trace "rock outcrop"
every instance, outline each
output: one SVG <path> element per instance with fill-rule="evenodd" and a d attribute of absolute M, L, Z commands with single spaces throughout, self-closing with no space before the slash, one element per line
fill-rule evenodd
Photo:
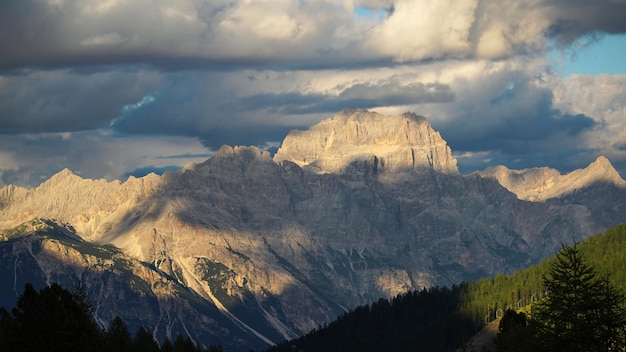
<path fill-rule="evenodd" d="M 42 285 L 58 279 L 69 285 L 87 277 L 91 300 L 102 307 L 105 303 L 125 320 L 146 325 L 158 336 L 175 333 L 167 327 L 176 326 L 204 345 L 220 343 L 232 350 L 261 349 L 269 343 L 304 334 L 353 307 L 412 289 L 453 283 L 521 268 L 552 254 L 562 243 L 580 239 L 626 221 L 626 188 L 601 158 L 584 171 L 572 173 L 577 181 L 575 191 L 547 193 L 550 176 L 558 185 L 561 177 L 550 171 L 513 172 L 498 168 L 491 174 L 460 175 L 447 145 L 425 119 L 412 114 L 390 117 L 359 110 L 345 111 L 305 132 L 291 132 L 274 158 L 254 147 L 224 147 L 204 163 L 187 165 L 181 171 L 111 182 L 83 179 L 66 169 L 32 190 L 11 186 L 0 189 L 0 251 L 4 270 L 0 271 L 5 302 L 19 294 L 14 282 L 21 280 L 38 281 Z M 39 219 L 62 232 L 62 237 L 43 234 L 45 241 L 35 240 L 43 235 L 33 224 Z M 123 302 L 140 302 L 143 296 L 155 303 L 140 309 Z M 194 324 L 206 323 L 204 328 L 181 325 L 182 316 L 192 316 Z M 102 309 L 95 311 L 103 322 L 109 318 Z M 523 200 L 542 195 L 543 202 Z M 135 283 L 130 287 L 122 286 L 125 281 Z"/>

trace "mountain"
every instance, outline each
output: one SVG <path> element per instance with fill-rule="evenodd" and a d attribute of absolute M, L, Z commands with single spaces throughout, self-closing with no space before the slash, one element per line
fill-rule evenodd
<path fill-rule="evenodd" d="M 374 173 L 394 175 L 409 171 L 432 171 L 443 173 L 458 174 L 458 170 L 450 149 L 438 132 L 434 131 L 425 117 L 410 113 L 406 113 L 399 116 L 385 116 L 365 110 L 344 110 L 331 119 L 324 120 L 305 131 L 292 131 L 288 134 L 274 158 L 275 162 L 291 161 L 304 168 L 319 173 L 345 173 L 354 168 L 359 172 L 359 164 Z"/>
<path fill-rule="evenodd" d="M 544 201 L 554 198 L 562 198 L 585 188 L 592 184 L 603 184 L 620 188 L 626 187 L 626 183 L 612 166 L 606 157 L 600 156 L 586 168 L 563 175 L 557 170 L 546 167 L 521 170 L 511 170 L 503 166 L 491 167 L 477 173 L 483 177 L 496 179 L 501 185 L 517 195 L 519 199 L 531 201 Z"/>
<path fill-rule="evenodd" d="M 26 283 L 32 283 L 39 287 L 56 283 L 73 290 L 83 284 L 87 291 L 97 323 L 107 328 L 115 316 L 123 316 L 126 323 L 133 328 L 133 335 L 140 325 L 150 328 L 161 341 L 167 336 L 173 341 L 179 334 L 190 337 L 207 348 L 206 341 L 221 341 L 232 350 L 242 350 L 253 345 L 260 338 L 251 335 L 250 331 L 226 316 L 191 289 L 183 285 L 176 279 L 166 274 L 151 263 L 142 262 L 126 255 L 114 246 L 108 245 L 102 246 L 84 241 L 75 235 L 73 229 L 49 220 L 35 219 L 2 234 L 0 256 L 3 264 L 0 268 L 0 305 L 7 307 L 15 306 L 16 297 L 21 294 Z"/>
<path fill-rule="evenodd" d="M 220 343 L 228 350 L 262 349 L 269 344 L 302 335 L 351 308 L 413 289 L 455 283 L 502 272 L 509 273 L 554 254 L 560 245 L 626 221 L 626 189 L 621 178 L 612 181 L 596 176 L 617 174 L 606 158 L 577 173 L 578 186 L 545 199 L 545 191 L 530 191 L 515 182 L 524 197 L 512 193 L 501 179 L 480 173 L 461 176 L 447 144 L 425 118 L 409 113 L 391 117 L 364 110 L 345 110 L 306 131 L 291 131 L 274 157 L 255 147 L 225 146 L 204 163 L 188 165 L 179 171 L 112 182 L 84 179 L 65 169 L 32 190 L 11 186 L 0 189 L 0 250 L 2 262 L 0 297 L 3 305 L 11 305 L 25 280 L 40 285 L 59 280 L 69 288 L 81 281 L 97 308 L 94 312 L 103 324 L 119 313 L 132 329 L 143 323 L 157 338 L 182 333 L 205 345 Z M 111 256 L 124 262 L 124 271 L 118 265 L 110 264 Z M 545 201 L 526 201 L 525 196 L 538 198 L 541 193 Z M 38 231 L 41 226 L 55 230 Z"/>

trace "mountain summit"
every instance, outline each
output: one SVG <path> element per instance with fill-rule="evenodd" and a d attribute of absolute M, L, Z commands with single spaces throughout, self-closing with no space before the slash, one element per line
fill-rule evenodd
<path fill-rule="evenodd" d="M 305 131 L 291 131 L 286 137 L 274 158 L 276 162 L 287 160 L 318 173 L 342 173 L 360 165 L 368 168 L 372 171 L 381 174 L 391 174 L 401 172 L 430 170 L 441 173 L 458 174 L 457 166 L 449 148 L 438 132 L 434 131 L 425 117 L 408 112 L 398 116 L 388 116 L 366 110 L 349 110 L 341 111 L 331 119 L 324 120 Z"/>
<path fill-rule="evenodd" d="M 81 282 L 94 306 L 94 313 L 103 326 L 118 314 L 134 329 L 142 325 L 161 339 L 181 333 L 206 346 L 219 343 L 228 350 L 262 349 L 270 344 L 304 334 L 356 306 L 414 289 L 448 284 L 523 268 L 553 254 L 563 244 L 604 230 L 626 220 L 626 189 L 602 157 L 587 169 L 560 176 L 547 169 L 515 172 L 499 169 L 504 179 L 478 173 L 461 175 L 446 143 L 425 118 L 412 114 L 387 116 L 363 110 L 347 110 L 304 131 L 291 131 L 274 157 L 254 147 L 226 146 L 204 163 L 188 165 L 180 171 L 110 182 L 84 179 L 66 169 L 32 190 L 11 186 L 0 189 L 0 305 L 11 307 L 26 281 L 38 287 L 55 282 L 72 289 Z M 549 183 L 561 184 L 561 177 L 569 177 L 577 182 L 574 191 L 549 193 Z M 543 184 L 542 201 L 527 201 L 523 195 Z"/>

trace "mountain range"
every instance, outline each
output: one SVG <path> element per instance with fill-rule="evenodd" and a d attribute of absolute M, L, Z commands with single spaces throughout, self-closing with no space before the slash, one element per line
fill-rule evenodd
<path fill-rule="evenodd" d="M 501 273 L 510 273 L 554 254 L 562 243 L 571 243 L 626 221 L 626 183 L 603 156 L 584 169 L 565 174 L 549 168 L 513 170 L 500 166 L 464 175 L 459 172 L 448 144 L 424 117 L 409 113 L 392 117 L 365 110 L 345 110 L 305 131 L 290 131 L 274 156 L 255 147 L 225 146 L 203 163 L 192 163 L 177 171 L 119 181 L 83 179 L 66 168 L 32 190 L 11 185 L 0 189 L 0 305 L 11 308 L 27 281 L 38 287 L 55 282 L 69 288 L 81 285 L 87 292 L 97 321 L 103 326 L 119 315 L 134 329 L 144 325 L 158 340 L 183 334 L 202 346 L 221 344 L 228 350 L 263 349 L 270 345 L 309 332 L 355 306 L 414 289 L 455 283 Z"/>

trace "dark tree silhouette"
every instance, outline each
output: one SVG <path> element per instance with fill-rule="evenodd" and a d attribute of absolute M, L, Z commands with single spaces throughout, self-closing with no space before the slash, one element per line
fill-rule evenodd
<path fill-rule="evenodd" d="M 622 305 L 624 301 L 624 295 L 609 283 L 608 278 L 598 275 L 593 267 L 586 264 L 578 247 L 574 246 L 563 246 L 544 278 L 544 286 L 548 292 L 547 297 L 538 304 L 532 316 L 532 325 L 536 332 L 537 339 L 545 349 L 551 351 L 597 351 L 620 350 L 624 347 L 623 331 L 626 324 L 626 311 Z"/>
<path fill-rule="evenodd" d="M 161 346 L 161 352 L 173 352 L 175 351 L 174 346 L 170 339 L 168 338 L 167 337 Z"/>
<path fill-rule="evenodd" d="M 194 352 L 198 351 L 198 350 L 193 342 L 189 337 L 185 338 L 180 335 L 178 335 L 174 343 L 174 348 L 176 352 Z"/>
<path fill-rule="evenodd" d="M 9 342 L 12 327 L 14 323 L 14 319 L 10 314 L 4 307 L 0 307 L 0 351 L 7 351 L 10 349 Z"/>
<path fill-rule="evenodd" d="M 529 326 L 526 314 L 522 312 L 516 312 L 512 310 L 507 310 L 504 314 L 499 324 L 499 331 L 495 343 L 499 351 L 523 352 L 536 349 L 536 342 L 533 337 L 533 333 Z"/>
<path fill-rule="evenodd" d="M 132 346 L 132 351 L 139 352 L 156 352 L 160 351 L 157 341 L 153 337 L 144 327 L 140 327 L 137 332 Z"/>
<path fill-rule="evenodd" d="M 132 350 L 132 346 L 133 340 L 126 324 L 118 315 L 111 322 L 111 323 L 106 331 L 105 330 L 104 336 L 105 344 L 107 351 L 123 352 Z"/>
<path fill-rule="evenodd" d="M 101 346 L 100 341 L 101 337 L 100 332 L 90 313 L 89 305 L 81 294 L 71 293 L 55 283 L 37 292 L 31 284 L 26 284 L 23 294 L 18 298 L 17 306 L 13 308 L 6 341 L 6 351 L 62 351 L 66 352 L 77 351 L 98 351 Z"/>

